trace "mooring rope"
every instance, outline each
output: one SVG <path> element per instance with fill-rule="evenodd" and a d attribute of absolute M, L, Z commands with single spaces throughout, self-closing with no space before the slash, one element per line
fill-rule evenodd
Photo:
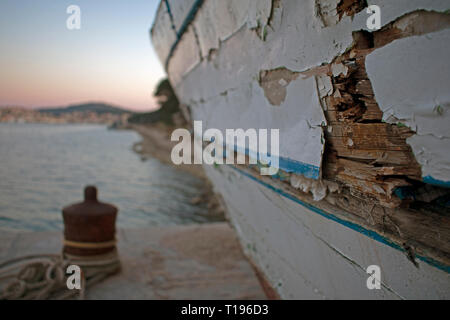
<path fill-rule="evenodd" d="M 9 260 L 0 264 L 0 300 L 11 299 L 22 299 L 26 300 L 37 299 L 69 299 L 73 298 L 78 294 L 79 299 L 85 299 L 86 289 L 114 274 L 120 270 L 120 263 L 116 249 L 108 254 L 86 257 L 63 254 L 59 255 L 55 254 L 45 254 L 25 256 Z M 74 265 L 81 267 L 81 286 L 80 290 L 74 289 L 69 289 L 67 285 L 67 280 L 70 275 L 66 274 L 67 266 Z"/>

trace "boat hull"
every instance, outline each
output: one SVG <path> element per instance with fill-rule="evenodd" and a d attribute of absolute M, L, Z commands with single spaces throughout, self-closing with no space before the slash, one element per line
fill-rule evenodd
<path fill-rule="evenodd" d="M 450 75 L 445 69 L 450 51 L 450 25 L 447 1 L 405 0 L 385 0 L 371 1 L 381 9 L 381 30 L 371 30 L 367 22 L 373 13 L 364 1 L 310 0 L 301 1 L 279 0 L 205 0 L 170 0 L 161 2 L 151 33 L 153 42 L 176 93 L 191 121 L 201 121 L 204 129 L 279 129 L 279 175 L 271 177 L 260 176 L 251 166 L 233 165 L 204 165 L 207 175 L 222 198 L 225 208 L 247 254 L 281 298 L 292 299 L 392 299 L 415 298 L 450 299 L 450 221 L 448 206 L 439 201 L 448 195 L 450 183 L 449 137 Z M 370 266 L 379 266 L 381 273 L 381 288 L 373 289 L 370 284 Z M 255 149 L 244 152 L 260 156 Z"/>

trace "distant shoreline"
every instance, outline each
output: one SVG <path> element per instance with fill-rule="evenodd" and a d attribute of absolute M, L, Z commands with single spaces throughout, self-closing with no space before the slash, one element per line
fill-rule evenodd
<path fill-rule="evenodd" d="M 0 123 L 30 123 L 61 124 L 80 124 L 84 123 L 93 124 L 99 124 L 112 125 L 114 124 L 123 125 L 127 124 L 129 118 L 133 113 L 133 112 L 104 104 L 98 103 L 89 103 L 80 105 L 65 107 L 67 108 L 41 109 L 29 109 L 17 107 L 6 107 L 0 108 Z"/>

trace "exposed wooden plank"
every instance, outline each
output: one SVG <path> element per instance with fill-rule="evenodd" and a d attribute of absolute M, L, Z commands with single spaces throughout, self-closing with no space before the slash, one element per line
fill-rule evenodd
<path fill-rule="evenodd" d="M 274 180 L 266 176 L 260 176 L 256 169 L 250 169 L 244 166 L 238 167 L 243 170 L 268 183 L 290 195 L 327 212 L 332 212 L 342 219 L 363 225 L 368 229 L 387 237 L 401 247 L 413 248 L 415 252 L 432 258 L 445 264 L 450 264 L 450 216 L 428 212 L 424 214 L 417 210 L 401 208 L 390 208 L 383 205 L 373 196 L 355 189 L 344 188 L 338 193 L 331 193 L 322 201 L 314 201 L 311 194 L 301 192 L 291 186 L 288 181 Z"/>

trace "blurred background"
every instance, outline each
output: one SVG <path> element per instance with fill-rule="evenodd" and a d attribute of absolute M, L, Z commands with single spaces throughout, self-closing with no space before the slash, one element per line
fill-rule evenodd
<path fill-rule="evenodd" d="M 0 200 L 0 230 L 27 231 L 62 230 L 61 207 L 81 199 L 84 185 L 91 184 L 98 186 L 100 199 L 119 206 L 119 227 L 138 227 L 186 224 L 222 220 L 222 216 L 209 217 L 211 204 L 204 200 L 210 188 L 201 171 L 187 172 L 170 165 L 169 135 L 174 126 L 186 125 L 178 109 L 178 102 L 150 41 L 150 29 L 159 4 L 159 0 L 122 1 L 116 0 L 82 1 L 18 1 L 6 0 L 0 2 L 0 41 L 2 45 L 0 59 Z M 68 30 L 66 23 L 71 14 L 66 10 L 73 4 L 79 5 L 81 15 L 81 29 Z"/>
<path fill-rule="evenodd" d="M 152 90 L 165 75 L 164 71 L 156 56 L 150 41 L 149 31 L 159 4 L 159 0 L 138 0 L 132 1 L 110 0 L 79 0 L 75 1 L 29 0 L 16 1 L 12 0 L 2 0 L 0 4 L 0 41 L 1 45 L 0 66 L 0 106 L 45 107 L 62 106 L 90 101 L 102 101 L 132 110 L 149 110 L 157 108 L 156 100 L 151 95 Z M 70 16 L 65 10 L 73 3 L 81 8 L 81 30 L 67 30 L 66 21 Z"/>

